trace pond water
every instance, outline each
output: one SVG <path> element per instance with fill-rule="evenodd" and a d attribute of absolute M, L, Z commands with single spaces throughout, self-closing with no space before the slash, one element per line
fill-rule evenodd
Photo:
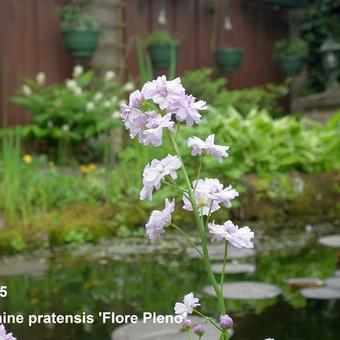
<path fill-rule="evenodd" d="M 26 317 L 30 314 L 78 314 L 85 313 L 96 315 L 101 311 L 111 311 L 121 314 L 139 314 L 143 311 L 156 312 L 160 314 L 171 314 L 174 302 L 180 300 L 184 294 L 192 291 L 202 298 L 202 310 L 211 315 L 216 316 L 213 299 L 203 295 L 203 290 L 208 284 L 206 275 L 200 261 L 187 256 L 185 251 L 186 245 L 172 234 L 164 238 L 159 244 L 150 246 L 143 239 L 130 239 L 106 241 L 101 244 L 59 249 L 52 252 L 43 252 L 23 257 L 1 259 L 0 284 L 8 286 L 8 297 L 0 300 L 0 312 L 10 314 L 22 313 Z M 228 311 L 234 317 L 235 327 L 234 340 L 262 340 L 269 337 L 279 340 L 333 340 L 340 339 L 340 300 L 307 300 L 300 295 L 298 290 L 289 287 L 284 281 L 296 277 L 317 277 L 322 279 L 332 277 L 337 269 L 337 251 L 317 244 L 317 239 L 320 234 L 339 232 L 339 223 L 331 223 L 307 228 L 295 226 L 294 228 L 273 228 L 270 233 L 258 230 L 257 253 L 255 258 L 239 259 L 235 263 L 256 263 L 255 273 L 227 275 L 226 281 L 252 280 L 275 284 L 281 288 L 283 293 L 280 297 L 267 300 L 247 301 L 228 301 Z M 111 324 L 104 325 L 97 319 L 92 325 L 35 325 L 28 327 L 27 323 L 7 326 L 19 340 L 47 339 L 54 340 L 61 339 L 84 340 L 89 339 L 108 340 L 115 326 Z"/>

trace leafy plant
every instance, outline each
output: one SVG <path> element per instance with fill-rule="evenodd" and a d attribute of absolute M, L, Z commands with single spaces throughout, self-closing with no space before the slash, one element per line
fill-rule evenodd
<path fill-rule="evenodd" d="M 206 68 L 199 69 L 185 72 L 181 78 L 184 86 L 189 89 L 191 93 L 198 98 L 201 98 L 210 103 L 210 105 L 215 106 L 221 93 L 226 92 L 227 79 L 222 77 L 218 78 L 213 78 L 213 69 Z"/>
<path fill-rule="evenodd" d="M 2 137 L 2 156 L 1 179 L 2 179 L 0 188 L 1 196 L 1 207 L 3 210 L 6 218 L 11 221 L 15 218 L 18 207 L 22 206 L 21 185 L 21 138 L 19 129 L 8 130 L 2 130 L 1 139 Z"/>
<path fill-rule="evenodd" d="M 77 1 L 73 1 L 71 4 L 63 7 L 59 10 L 59 14 L 61 18 L 61 22 L 62 30 L 79 29 L 85 29 L 100 30 L 100 26 L 97 20 L 89 13 L 85 10 L 81 8 L 80 4 L 77 4 Z"/>
<path fill-rule="evenodd" d="M 230 145 L 233 157 L 229 158 L 225 161 L 225 168 L 237 174 L 256 172 L 257 173 L 288 172 L 292 171 L 311 172 L 333 171 L 340 169 L 340 133 L 340 112 L 325 126 L 305 119 L 299 120 L 295 117 L 289 116 L 273 120 L 265 110 L 254 110 L 244 117 L 233 108 L 229 108 L 227 112 L 223 111 L 212 112 L 209 118 L 209 128 L 211 132 L 215 133 L 223 144 Z M 224 168 L 219 168 L 219 171 L 224 171 Z"/>
<path fill-rule="evenodd" d="M 308 48 L 306 43 L 304 40 L 300 39 L 293 40 L 281 39 L 276 42 L 275 47 L 275 57 L 278 58 L 285 58 L 294 56 L 295 57 L 300 57 L 305 58 L 308 54 Z"/>
<path fill-rule="evenodd" d="M 176 45 L 179 43 L 178 39 L 177 39 L 169 34 L 168 32 L 164 31 L 155 31 L 148 36 L 146 40 L 146 44 L 147 46 L 154 45 L 166 45 L 170 44 L 172 45 Z"/>
<path fill-rule="evenodd" d="M 95 78 L 93 71 L 84 72 L 80 66 L 75 66 L 73 79 L 69 79 L 63 84 L 44 86 L 36 80 L 28 79 L 23 87 L 12 100 L 26 109 L 32 114 L 31 124 L 23 127 L 23 134 L 30 140 L 36 142 L 41 149 L 51 154 L 58 154 L 60 160 L 64 160 L 69 155 L 82 150 L 89 145 L 90 141 L 97 138 L 102 134 L 108 135 L 113 128 L 120 126 L 119 113 L 119 106 L 127 90 L 131 90 L 132 84 L 128 83 L 124 86 L 113 80 Z"/>
<path fill-rule="evenodd" d="M 244 115 L 248 114 L 253 108 L 264 109 L 271 113 L 272 116 L 276 117 L 282 115 L 282 108 L 279 104 L 279 99 L 287 95 L 289 91 L 289 80 L 282 84 L 277 85 L 269 84 L 263 87 L 257 87 L 240 90 L 226 90 L 227 79 L 223 78 L 213 78 L 212 69 L 206 68 L 187 72 L 183 75 L 182 80 L 184 85 L 195 97 L 204 99 L 206 101 L 212 106 L 223 110 L 230 106 L 234 107 L 239 112 Z"/>

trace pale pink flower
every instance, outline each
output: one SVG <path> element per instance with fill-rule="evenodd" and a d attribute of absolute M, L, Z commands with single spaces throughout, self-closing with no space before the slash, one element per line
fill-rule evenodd
<path fill-rule="evenodd" d="M 156 116 L 149 118 L 145 126 L 145 129 L 141 135 L 140 140 L 141 143 L 147 145 L 152 145 L 157 147 L 162 144 L 163 133 L 163 129 L 166 128 L 171 131 L 173 131 L 174 123 L 171 119 L 171 115 L 169 114 L 162 116 L 158 114 Z"/>
<path fill-rule="evenodd" d="M 168 199 L 165 202 L 165 207 L 162 211 L 156 210 L 152 211 L 148 222 L 145 226 L 147 234 L 149 238 L 152 242 L 158 238 L 164 231 L 164 227 L 170 223 L 175 206 L 174 200 L 170 202 Z"/>
<path fill-rule="evenodd" d="M 254 232 L 247 226 L 240 228 L 236 225 L 234 225 L 232 221 L 228 220 L 223 225 L 219 225 L 214 222 L 208 224 L 208 229 L 215 239 L 219 241 L 225 239 L 231 243 L 234 247 L 239 248 L 252 248 L 255 246 L 251 240 L 254 236 Z"/>
<path fill-rule="evenodd" d="M 182 94 L 182 96 L 170 106 L 168 111 L 175 115 L 177 121 L 182 122 L 186 122 L 187 126 L 192 126 L 194 123 L 199 124 L 201 120 L 201 114 L 197 111 L 207 109 L 206 102 L 201 100 L 195 103 L 196 98 L 191 95 Z"/>
<path fill-rule="evenodd" d="M 130 132 L 130 137 L 133 138 L 138 135 L 138 139 L 141 144 L 148 145 L 159 146 L 162 144 L 163 130 L 165 127 L 171 131 L 173 130 L 174 123 L 171 119 L 171 115 L 169 114 L 162 116 L 156 111 L 151 111 L 143 112 L 140 108 L 142 102 L 144 98 L 139 90 L 137 90 L 130 94 L 128 105 L 124 104 L 122 106 L 121 118 L 123 119 L 125 126 Z"/>
<path fill-rule="evenodd" d="M 150 117 L 156 116 L 158 114 L 154 111 L 146 113 L 143 112 L 137 108 L 128 106 L 129 105 L 122 105 L 122 110 L 121 117 L 123 118 L 125 127 L 130 133 L 130 138 L 132 139 L 138 135 L 139 140 L 141 140 L 143 135 L 143 132 L 148 121 Z"/>
<path fill-rule="evenodd" d="M 220 183 L 218 179 L 201 179 L 193 182 L 194 194 L 199 211 L 201 215 L 207 215 L 216 211 L 220 209 L 220 203 L 229 208 L 231 207 L 231 200 L 238 196 L 238 192 L 230 186 L 223 188 L 223 184 Z M 192 211 L 192 205 L 186 194 L 183 197 L 184 206 L 183 207 L 185 210 Z"/>
<path fill-rule="evenodd" d="M 129 106 L 132 107 L 138 108 L 140 107 L 143 100 L 144 99 L 142 94 L 141 91 L 137 90 L 133 92 L 132 92 L 129 97 Z"/>
<path fill-rule="evenodd" d="M 181 162 L 179 158 L 175 156 L 168 155 L 168 156 L 161 160 L 154 159 L 148 164 L 146 166 L 143 173 L 143 188 L 140 193 L 140 199 L 143 200 L 147 198 L 152 201 L 152 196 L 154 189 L 159 190 L 160 186 L 161 186 L 161 182 L 166 176 L 170 176 L 174 180 L 178 177 L 176 172 L 181 166 Z"/>
<path fill-rule="evenodd" d="M 194 297 L 194 295 L 192 292 L 184 296 L 183 303 L 178 302 L 176 303 L 174 308 L 175 314 L 181 315 L 184 319 L 189 315 L 187 314 L 191 314 L 193 313 L 193 309 L 201 305 L 197 302 L 199 302 L 199 299 Z"/>
<path fill-rule="evenodd" d="M 134 108 L 135 109 L 137 109 L 141 114 L 140 106 L 142 102 L 143 98 L 143 97 L 140 91 L 138 90 L 137 90 L 130 94 L 129 99 L 129 103 L 127 104 L 122 104 L 121 108 L 122 110 L 121 117 L 124 122 L 125 122 L 132 118 L 130 117 L 129 117 Z"/>
<path fill-rule="evenodd" d="M 222 157 L 228 157 L 228 153 L 226 151 L 230 148 L 227 146 L 215 145 L 214 142 L 215 135 L 213 134 L 209 136 L 208 136 L 205 141 L 199 138 L 194 136 L 189 138 L 187 142 L 188 147 L 192 148 L 192 156 L 201 155 L 203 151 L 204 152 L 215 157 L 220 164 L 222 161 Z"/>
<path fill-rule="evenodd" d="M 4 326 L 3 325 L 2 323 L 0 326 L 0 340 L 16 340 L 16 338 L 11 334 L 13 333 L 7 333 Z"/>
<path fill-rule="evenodd" d="M 159 77 L 155 80 L 145 83 L 141 91 L 145 99 L 151 99 L 154 103 L 158 104 L 161 109 L 164 110 L 168 108 L 170 104 L 176 101 L 183 95 L 185 91 L 181 83 L 180 78 L 177 78 L 168 82 L 165 75 Z"/>

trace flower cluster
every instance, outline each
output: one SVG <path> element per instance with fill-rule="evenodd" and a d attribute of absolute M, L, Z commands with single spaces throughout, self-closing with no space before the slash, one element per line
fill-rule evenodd
<path fill-rule="evenodd" d="M 199 123 L 201 118 L 199 111 L 206 109 L 206 103 L 202 101 L 195 102 L 195 97 L 186 94 L 179 77 L 173 80 L 168 81 L 164 75 L 154 80 L 146 83 L 141 90 L 137 90 L 130 94 L 128 105 L 123 103 L 121 117 L 125 124 L 126 129 L 130 130 L 130 137 L 134 139 L 137 135 L 140 143 L 146 145 L 161 146 L 163 139 L 163 129 L 173 131 L 175 122 L 184 122 L 188 125 L 195 123 Z"/>
<path fill-rule="evenodd" d="M 255 246 L 252 241 L 254 234 L 248 226 L 240 228 L 228 220 L 222 225 L 215 224 L 215 222 L 209 223 L 209 219 L 212 214 L 223 207 L 229 208 L 232 206 L 231 201 L 240 194 L 230 185 L 226 187 L 217 179 L 212 178 L 198 179 L 191 183 L 177 146 L 173 132 L 176 125 L 184 122 L 189 126 L 200 123 L 201 117 L 199 111 L 206 109 L 206 102 L 197 100 L 191 95 L 186 94 L 179 78 L 168 81 L 164 75 L 155 80 L 146 83 L 141 90 L 137 90 L 130 94 L 128 104 L 122 104 L 121 117 L 132 138 L 138 137 L 140 143 L 146 145 L 160 146 L 163 142 L 164 131 L 168 132 L 176 156 L 169 155 L 160 160 L 154 159 L 146 165 L 143 174 L 143 187 L 140 193 L 140 200 L 152 200 L 154 191 L 160 189 L 162 182 L 183 193 L 183 209 L 194 213 L 200 231 L 202 242 L 202 252 L 197 248 L 188 235 L 172 222 L 172 214 L 175 208 L 175 200 L 166 199 L 164 210 L 154 210 L 145 226 L 147 235 L 152 242 L 159 238 L 166 226 L 171 225 L 182 233 L 205 260 L 208 256 L 207 243 L 205 234 L 206 226 L 208 231 L 214 239 L 218 241 L 225 240 L 226 246 L 228 242 L 238 248 L 251 248 Z M 212 155 L 220 164 L 228 155 L 229 147 L 215 144 L 215 135 L 210 135 L 204 141 L 194 135 L 187 140 L 187 145 L 191 150 L 192 156 L 200 156 L 200 169 L 205 155 Z M 189 331 L 192 322 L 186 317 L 194 312 L 203 315 L 194 309 L 200 305 L 198 300 L 192 292 L 184 296 L 183 302 L 177 302 L 174 308 L 175 314 L 183 317 L 183 330 Z M 225 308 L 220 308 L 221 314 L 217 328 L 224 334 L 223 340 L 228 338 L 227 330 L 233 327 L 233 321 L 225 312 Z M 186 190 L 178 186 L 176 181 L 179 168 L 183 173 L 186 185 Z M 217 293 L 220 305 L 224 306 L 224 300 L 215 279 L 211 279 Z M 192 331 L 201 338 L 205 331 L 203 325 L 197 325 Z M 209 261 L 205 261 L 206 269 L 213 276 Z M 216 328 L 216 323 L 212 322 Z"/>
<path fill-rule="evenodd" d="M 154 189 L 159 190 L 161 185 L 161 181 L 169 175 L 174 181 L 177 177 L 176 171 L 181 168 L 181 160 L 176 156 L 169 155 L 161 160 L 160 161 L 156 159 L 152 160 L 151 163 L 147 164 L 144 170 L 143 175 L 143 188 L 140 193 L 140 199 L 143 200 L 147 198 L 152 201 L 152 196 Z"/>
<path fill-rule="evenodd" d="M 224 239 L 230 242 L 234 247 L 239 248 L 252 248 L 255 246 L 251 240 L 254 236 L 254 232 L 252 232 L 250 228 L 246 226 L 241 228 L 236 225 L 234 225 L 232 221 L 228 220 L 222 225 L 218 225 L 213 222 L 208 224 L 209 231 L 217 241 L 223 240 Z"/>
<path fill-rule="evenodd" d="M 184 296 L 183 302 L 177 302 L 175 305 L 174 310 L 177 315 L 181 315 L 184 319 L 189 315 L 187 314 L 192 314 L 194 309 L 195 308 L 199 306 L 200 306 L 198 298 L 194 297 L 194 295 L 192 292 Z"/>
<path fill-rule="evenodd" d="M 148 222 L 145 226 L 147 234 L 149 237 L 151 241 L 153 241 L 158 238 L 160 234 L 164 232 L 164 227 L 170 223 L 171 221 L 172 215 L 171 215 L 175 208 L 175 205 L 174 200 L 170 202 L 171 201 L 167 200 L 165 202 L 165 207 L 163 211 L 155 210 L 153 211 Z"/>
<path fill-rule="evenodd" d="M 237 191 L 230 186 L 223 188 L 223 184 L 220 183 L 218 179 L 211 179 L 207 178 L 203 180 L 201 179 L 193 182 L 194 194 L 197 206 L 198 206 L 200 214 L 206 216 L 220 209 L 222 204 L 227 208 L 231 208 L 231 200 L 239 195 Z M 183 208 L 188 211 L 193 211 L 192 203 L 186 194 L 183 198 L 184 205 Z"/>
<path fill-rule="evenodd" d="M 226 152 L 229 148 L 230 147 L 226 146 L 215 145 L 214 141 L 215 137 L 214 133 L 213 135 L 208 136 L 205 141 L 204 141 L 197 137 L 190 137 L 188 140 L 187 145 L 192 148 L 192 154 L 193 156 L 200 155 L 205 152 L 206 154 L 213 155 L 217 160 L 217 161 L 221 163 L 223 159 L 221 158 L 226 157 L 228 157 L 228 153 Z"/>
<path fill-rule="evenodd" d="M 190 319 L 186 318 L 193 313 L 196 307 L 200 306 L 199 299 L 195 297 L 192 292 L 184 296 L 183 302 L 176 302 L 174 308 L 175 314 L 182 316 L 183 320 L 182 322 L 183 326 L 183 329 L 187 331 L 191 327 L 192 323 Z M 233 320 L 229 315 L 225 314 L 220 316 L 219 320 L 219 324 L 222 329 L 229 329 L 233 327 Z M 195 329 L 200 329 L 201 331 L 203 326 L 199 325 L 194 328 L 194 332 L 196 335 Z M 204 330 L 200 333 L 204 334 Z"/>

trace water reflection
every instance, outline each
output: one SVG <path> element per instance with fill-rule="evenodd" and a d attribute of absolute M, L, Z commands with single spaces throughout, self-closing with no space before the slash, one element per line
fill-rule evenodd
<path fill-rule="evenodd" d="M 111 243 L 80 248 L 75 251 L 61 250 L 48 256 L 49 265 L 47 271 L 33 276 L 29 274 L 1 277 L 1 283 L 8 286 L 8 298 L 0 300 L 0 311 L 10 313 L 34 314 L 55 313 L 64 314 L 89 313 L 97 316 L 99 311 L 113 311 L 120 314 L 139 314 L 143 311 L 153 311 L 159 313 L 172 313 L 172 304 L 189 291 L 201 292 L 207 284 L 207 278 L 199 260 L 187 258 L 180 243 L 177 249 L 172 239 L 159 248 L 154 248 L 152 254 L 145 250 L 143 244 L 138 244 L 134 249 L 130 242 L 125 241 L 131 251 L 121 245 L 119 257 Z M 336 251 L 317 245 L 315 237 L 308 237 L 306 242 L 297 246 L 295 241 L 274 251 L 269 247 L 280 244 L 280 235 L 273 235 L 264 240 L 256 259 L 256 273 L 246 275 L 239 274 L 227 277 L 225 281 L 248 279 L 276 284 L 283 290 L 283 295 L 276 299 L 253 301 L 228 301 L 228 310 L 236 319 L 234 340 L 262 340 L 269 336 L 281 340 L 321 339 L 326 340 L 340 339 L 340 301 L 307 301 L 295 290 L 283 283 L 287 278 L 309 276 L 324 278 L 331 277 L 336 269 Z M 97 319 L 93 325 L 36 325 L 29 328 L 26 324 L 9 326 L 19 340 L 34 339 L 83 339 L 109 339 L 114 326 L 101 324 Z M 209 314 L 215 315 L 215 304 L 209 297 L 203 297 L 202 305 Z"/>

